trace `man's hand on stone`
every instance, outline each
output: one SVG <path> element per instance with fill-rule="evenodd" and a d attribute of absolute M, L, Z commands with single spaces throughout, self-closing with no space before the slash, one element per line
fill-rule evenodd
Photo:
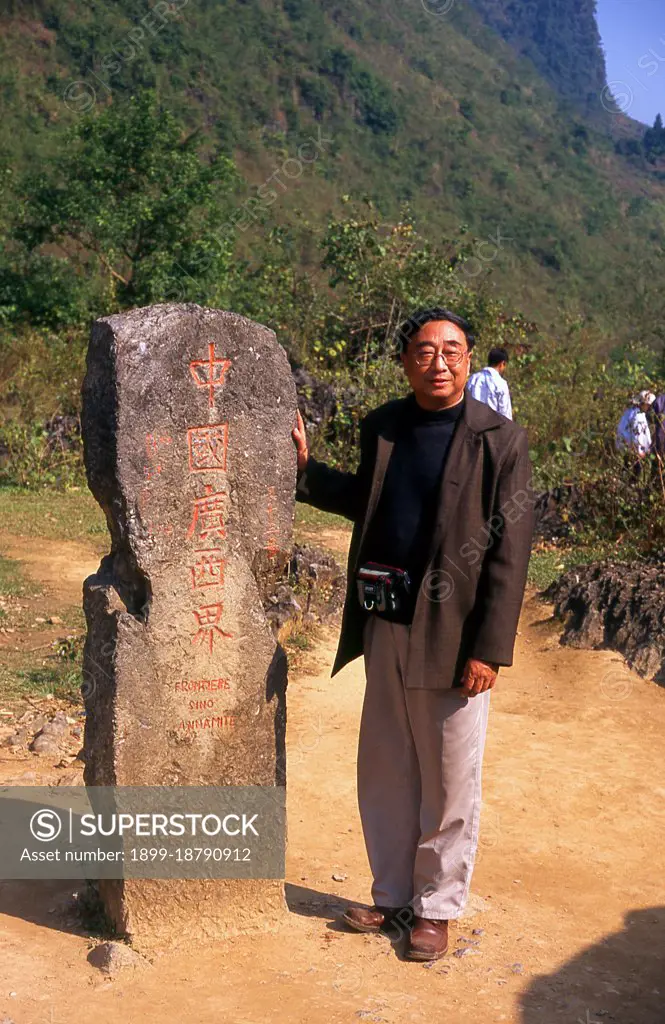
<path fill-rule="evenodd" d="M 292 437 L 296 446 L 297 454 L 297 469 L 299 473 L 305 470 L 309 454 L 307 444 L 305 428 L 301 414 L 297 410 L 297 425 L 292 431 Z"/>
<path fill-rule="evenodd" d="M 462 678 L 463 687 L 462 692 L 464 696 L 473 697 L 494 687 L 497 677 L 499 666 L 476 659 L 470 658 L 466 664 Z"/>

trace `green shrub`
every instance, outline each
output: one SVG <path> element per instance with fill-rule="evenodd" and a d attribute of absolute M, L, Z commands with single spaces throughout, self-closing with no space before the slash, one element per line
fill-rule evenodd
<path fill-rule="evenodd" d="M 0 468 L 0 485 L 8 485 L 26 488 L 53 487 L 61 489 L 73 486 L 81 486 L 85 481 L 80 443 L 69 449 L 52 443 L 45 428 L 38 424 L 25 425 L 15 421 L 9 421 L 0 428 L 0 443 L 4 451 Z"/>
<path fill-rule="evenodd" d="M 54 416 L 69 417 L 75 424 L 80 410 L 80 391 L 84 370 L 85 340 L 82 332 L 56 334 L 31 330 L 0 335 L 0 484 L 34 489 L 46 486 L 61 488 L 80 485 L 85 482 L 80 435 L 76 430 L 70 431 L 64 440 L 47 427 Z"/>

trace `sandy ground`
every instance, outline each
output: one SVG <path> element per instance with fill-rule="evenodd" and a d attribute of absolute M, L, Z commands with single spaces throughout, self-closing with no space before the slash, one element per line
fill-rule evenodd
<path fill-rule="evenodd" d="M 78 926 L 72 895 L 77 883 L 0 883 L 0 1019 L 22 1024 L 85 1022 L 247 1022 L 436 1022 L 551 1024 L 662 1024 L 665 1020 L 665 902 L 663 895 L 665 815 L 665 690 L 634 675 L 611 652 L 583 652 L 560 647 L 549 609 L 532 596 L 525 605 L 514 668 L 502 671 L 493 697 L 485 765 L 481 842 L 472 889 L 471 916 L 451 930 L 451 951 L 478 942 L 464 958 L 449 956 L 431 967 L 404 960 L 401 942 L 346 932 L 336 920 L 349 901 L 367 902 L 370 882 L 355 800 L 355 751 L 364 680 L 361 660 L 329 679 L 336 632 L 328 629 L 304 669 L 290 680 L 288 735 L 289 838 L 286 893 L 290 911 L 280 930 L 156 956 L 145 969 L 108 980 L 86 962 L 93 941 Z M 74 601 L 84 574 L 97 568 L 97 556 L 78 545 L 59 544 L 60 563 L 49 568 L 51 592 Z M 15 779 L 26 767 L 44 777 L 56 771 L 50 760 L 30 755 L 27 765 L 1 752 L 0 783 Z M 20 540 L 2 550 L 20 557 Z"/>

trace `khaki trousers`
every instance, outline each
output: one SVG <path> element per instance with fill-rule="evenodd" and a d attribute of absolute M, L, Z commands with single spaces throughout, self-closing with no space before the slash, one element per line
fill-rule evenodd
<path fill-rule="evenodd" d="M 388 622 L 373 614 L 364 627 L 364 654 L 367 682 L 360 727 L 358 761 L 358 795 L 360 815 L 373 879 L 372 898 L 376 905 L 395 907 L 411 906 L 418 917 L 448 921 L 460 917 L 467 900 L 478 841 L 481 794 L 481 770 L 491 691 L 467 699 L 458 690 L 406 689 L 404 677 L 410 626 Z"/>

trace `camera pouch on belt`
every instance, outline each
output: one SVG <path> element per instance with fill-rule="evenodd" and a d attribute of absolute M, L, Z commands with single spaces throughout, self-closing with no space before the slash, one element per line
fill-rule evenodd
<path fill-rule="evenodd" d="M 372 562 L 368 562 L 359 568 L 356 577 L 359 601 L 366 611 L 387 612 L 394 612 L 399 610 L 405 598 L 409 594 L 411 587 L 411 581 L 408 573 L 404 570 L 390 566 Z"/>

